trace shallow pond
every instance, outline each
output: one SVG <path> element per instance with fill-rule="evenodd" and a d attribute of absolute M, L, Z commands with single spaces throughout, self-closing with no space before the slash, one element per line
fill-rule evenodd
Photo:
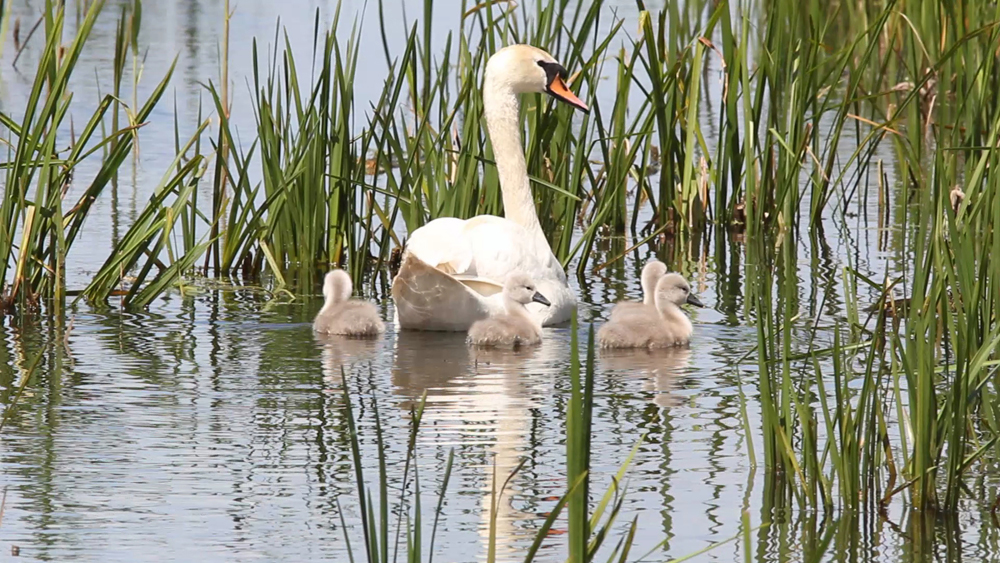
<path fill-rule="evenodd" d="M 427 396 L 416 448 L 426 544 L 449 452 L 455 456 L 434 549 L 437 561 L 485 561 L 491 486 L 526 459 L 497 506 L 498 560 L 519 560 L 565 487 L 565 412 L 569 391 L 570 328 L 546 328 L 543 346 L 522 353 L 470 351 L 461 334 L 390 332 L 374 343 L 313 335 L 309 322 L 320 307 L 319 295 L 301 295 L 292 301 L 257 288 L 224 287 L 198 280 L 185 297 L 172 291 L 142 314 L 96 311 L 82 304 L 70 311 L 71 323 L 0 324 L 0 404 L 5 410 L 14 399 L 20 378 L 44 341 L 49 349 L 0 436 L 0 551 L 17 547 L 23 559 L 125 561 L 347 561 L 341 512 L 357 558 L 361 539 L 346 416 L 345 381 L 371 486 L 377 473 L 376 408 L 385 436 L 392 489 L 398 495 L 413 409 Z M 884 515 L 828 515 L 795 511 L 795 501 L 775 491 L 774 477 L 750 463 L 741 413 L 741 384 L 752 430 L 761 426 L 753 368 L 735 366 L 757 343 L 741 297 L 742 246 L 729 241 L 700 240 L 656 249 L 659 256 L 688 275 L 707 308 L 691 311 L 696 333 L 689 349 L 597 355 L 592 446 L 592 490 L 602 493 L 636 444 L 618 533 L 639 519 L 633 559 L 651 550 L 648 560 L 661 561 L 690 554 L 739 535 L 744 510 L 753 524 L 750 559 L 761 562 L 819 559 L 853 561 L 988 561 L 998 550 L 999 532 L 990 519 L 988 502 L 966 502 L 955 520 L 913 515 L 899 501 Z M 217 75 L 222 0 L 145 3 L 140 41 L 148 46 L 145 87 L 179 54 L 174 87 L 182 123 L 194 123 L 203 81 Z M 853 224 L 832 223 L 822 244 L 804 240 L 799 252 L 801 327 L 843 323 L 841 269 L 850 263 L 876 276 L 904 257 L 879 245 L 877 231 L 860 215 Z M 131 178 L 123 178 L 114 200 L 102 200 L 84 232 L 91 243 L 75 252 L 68 272 L 71 289 L 86 283 L 148 196 L 148 190 L 173 157 L 173 115 L 164 103 L 143 134 L 141 159 Z M 261 0 L 235 2 L 232 73 L 238 86 L 249 72 L 252 37 L 270 42 L 279 15 L 295 45 L 308 47 L 315 7 L 329 20 L 336 2 L 275 3 Z M 614 299 L 639 296 L 637 270 L 651 251 L 645 246 L 622 264 L 573 282 L 580 296 L 581 340 L 590 322 L 601 323 Z M 75 90 L 84 107 L 99 96 L 98 82 L 109 83 L 107 59 L 114 32 L 114 9 L 107 9 L 81 67 L 93 67 L 97 82 L 81 78 Z M 0 104 L 6 109 L 22 104 L 38 54 L 27 47 L 13 72 L 11 48 L 3 51 Z M 363 45 L 379 52 L 358 82 L 359 98 L 375 96 L 381 87 L 381 46 L 376 32 Z M 742 537 L 697 557 L 698 561 L 737 561 L 745 556 Z M 565 523 L 560 521 L 542 548 L 541 560 L 564 561 Z M 246 97 L 237 93 L 233 114 L 246 132 L 254 128 Z M 37 2 L 20 1 L 12 12 L 28 23 L 38 18 Z M 974 490 L 995 490 L 996 476 L 980 476 Z M 454 25 L 452 10 L 438 9 L 440 27 Z M 635 19 L 634 3 L 621 1 L 619 16 Z M 363 2 L 343 2 L 344 14 L 356 14 Z M 415 18 L 423 2 L 404 2 Z M 381 310 L 391 320 L 392 302 L 382 301 Z"/>

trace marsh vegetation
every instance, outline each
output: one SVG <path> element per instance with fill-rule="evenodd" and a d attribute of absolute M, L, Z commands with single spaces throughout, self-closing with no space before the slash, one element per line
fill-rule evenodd
<path fill-rule="evenodd" d="M 519 559 L 530 560 L 555 543 L 570 560 L 638 560 L 632 543 L 645 536 L 644 549 L 667 550 L 672 531 L 644 530 L 631 505 L 628 467 L 670 406 L 634 407 L 644 422 L 620 436 L 627 452 L 592 486 L 592 429 L 594 409 L 614 409 L 593 395 L 617 369 L 601 370 L 586 323 L 604 318 L 612 302 L 625 295 L 645 257 L 656 256 L 690 279 L 717 315 L 697 325 L 692 350 L 718 339 L 708 364 L 660 358 L 691 378 L 713 371 L 731 414 L 714 436 L 747 462 L 750 483 L 733 530 L 706 538 L 705 545 L 731 540 L 747 560 L 780 560 L 791 540 L 801 561 L 844 556 L 871 542 L 871 521 L 885 522 L 917 545 L 913 559 L 978 543 L 978 553 L 996 553 L 1000 416 L 998 409 L 1000 226 L 1000 107 L 1000 8 L 989 3 L 934 0 L 839 2 L 804 0 L 636 2 L 631 17 L 620 2 L 413 2 L 401 44 L 397 6 L 389 0 L 369 5 L 363 17 L 339 6 L 315 13 L 313 25 L 256 37 L 248 53 L 228 50 L 235 3 L 214 5 L 213 24 L 223 30 L 218 74 L 198 77 L 201 96 L 194 123 L 169 106 L 176 65 L 147 66 L 142 2 L 31 2 L 40 23 L 30 44 L 7 3 L 2 29 L 4 49 L 32 51 L 29 87 L 3 100 L 0 123 L 4 152 L 0 209 L 0 291 L 3 429 L 28 427 L 60 391 L 50 383 L 66 374 L 72 315 L 138 318 L 177 295 L 186 316 L 205 295 L 290 312 L 284 320 L 303 321 L 327 269 L 343 267 L 364 296 L 385 300 L 406 234 L 435 218 L 503 213 L 499 182 L 483 117 L 482 75 L 487 58 L 502 46 L 520 41 L 546 48 L 570 71 L 570 86 L 593 110 L 585 116 L 541 96 L 526 98 L 521 117 L 535 203 L 551 247 L 581 292 L 581 321 L 557 342 L 572 351 L 559 364 L 558 400 L 532 415 L 560 428 L 559 489 L 544 518 L 533 518 Z M 391 384 L 413 391 L 391 444 L 368 367 L 324 348 L 334 358 L 322 385 L 338 389 L 336 455 L 349 457 L 353 490 L 337 495 L 329 516 L 355 560 L 384 561 L 401 549 L 410 561 L 439 558 L 448 497 L 453 465 L 472 461 L 441 446 L 433 480 L 436 510 L 429 509 L 418 476 L 418 435 L 433 387 L 400 383 L 420 378 L 393 366 Z M 67 265 L 87 242 L 84 225 L 95 220 L 150 147 L 167 145 L 171 155 L 105 256 L 84 275 L 67 276 Z M 71 85 L 94 72 L 83 63 L 96 26 L 113 33 L 112 79 L 93 108 L 75 101 Z M 527 457 L 495 467 L 484 512 L 483 557 L 497 561 L 504 523 L 494 510 L 507 485 L 538 461 Z M 145 140 L 150 123 L 173 114 L 172 135 Z M 455 29 L 434 28 L 436 11 L 459 13 Z M 375 28 L 381 48 L 362 51 L 361 35 Z M 230 60 L 251 60 L 247 76 L 230 77 Z M 363 67 L 379 57 L 389 71 L 373 79 Z M 378 83 L 373 99 L 357 96 L 360 80 Z M 962 520 L 978 522 L 976 539 L 960 538 Z M 310 51 L 295 50 L 290 34 L 309 34 Z M 492 363 L 524 368 L 503 356 Z M 744 332 L 712 332 L 711 324 Z M 562 525 L 567 539 L 551 540 Z M 232 103 L 237 88 L 247 103 Z"/>

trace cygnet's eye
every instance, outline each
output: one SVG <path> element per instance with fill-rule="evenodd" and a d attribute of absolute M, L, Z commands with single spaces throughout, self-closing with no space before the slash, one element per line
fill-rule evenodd
<path fill-rule="evenodd" d="M 683 289 L 684 294 L 685 293 L 689 293 L 689 288 L 685 287 Z"/>

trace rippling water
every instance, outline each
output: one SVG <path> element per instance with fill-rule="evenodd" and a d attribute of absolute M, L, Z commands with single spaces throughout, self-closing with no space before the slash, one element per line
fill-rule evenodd
<path fill-rule="evenodd" d="M 376 408 L 381 418 L 393 488 L 401 484 L 412 410 L 427 396 L 416 450 L 427 546 L 431 518 L 450 451 L 456 456 L 436 542 L 437 561 L 484 560 L 491 485 L 526 459 L 498 505 L 499 560 L 519 560 L 565 485 L 564 415 L 568 398 L 569 327 L 546 329 L 543 346 L 519 353 L 470 351 L 461 335 L 392 332 L 375 342 L 315 337 L 309 323 L 321 304 L 317 294 L 289 301 L 256 288 L 218 288 L 199 281 L 186 294 L 170 293 L 142 314 L 96 311 L 81 304 L 66 325 L 42 319 L 21 327 L 0 326 L 0 402 L 6 413 L 28 364 L 45 344 L 42 362 L 0 435 L 1 550 L 17 546 L 23 559 L 117 561 L 345 561 L 347 546 L 339 515 L 343 512 L 356 557 L 361 539 L 347 425 L 346 381 L 371 487 L 377 471 Z M 751 428 L 760 428 L 754 374 L 737 372 L 735 365 L 757 342 L 740 294 L 741 246 L 733 242 L 700 241 L 687 247 L 658 249 L 673 267 L 688 272 L 707 307 L 692 313 L 696 333 L 689 349 L 605 354 L 597 356 L 592 454 L 593 490 L 601 493 L 642 436 L 631 470 L 619 530 L 638 517 L 635 557 L 653 548 L 652 561 L 682 556 L 737 535 L 744 509 L 754 525 L 772 523 L 751 534 L 752 558 L 758 562 L 805 560 L 829 538 L 827 560 L 987 560 L 998 552 L 998 535 L 985 504 L 967 501 L 957 519 L 916 518 L 894 503 L 885 518 L 799 513 L 750 462 L 740 411 L 739 389 L 746 391 Z M 216 75 L 221 1 L 144 4 L 143 44 L 151 45 L 145 75 L 153 78 L 177 52 L 181 61 L 174 83 L 181 114 L 193 122 L 202 81 Z M 831 326 L 843 319 L 840 270 L 850 262 L 877 273 L 906 258 L 876 245 L 872 230 L 859 219 L 850 232 L 832 224 L 832 239 L 802 244 L 799 275 L 803 328 L 816 318 Z M 90 243 L 72 256 L 70 286 L 82 285 L 129 222 L 173 154 L 172 117 L 165 103 L 142 138 L 142 159 L 115 202 L 103 201 L 85 230 Z M 278 15 L 291 30 L 312 29 L 313 7 L 332 14 L 333 2 L 305 2 L 295 7 L 257 0 L 242 0 L 235 21 L 233 75 L 249 72 L 249 43 L 255 35 L 269 41 Z M 640 296 L 636 274 L 646 251 L 578 283 L 582 340 L 589 321 L 600 322 L 615 299 Z M 0 83 L 4 110 L 22 103 L 37 51 L 27 48 L 16 73 L 4 71 Z M 103 18 L 85 62 L 105 84 L 114 17 Z M 542 551 L 543 561 L 563 561 L 564 524 L 559 522 Z M 744 558 L 742 539 L 700 556 L 698 560 L 728 562 Z M 97 99 L 97 85 L 82 71 L 75 90 L 82 101 Z M 968 485 L 983 496 L 998 485 L 995 476 L 980 475 Z M 27 21 L 38 17 L 37 2 L 15 2 L 14 13 Z M 381 87 L 378 69 L 357 84 L 362 96 Z M 238 96 L 234 116 L 248 132 L 253 122 Z M 442 27 L 454 14 L 439 9 Z M 385 318 L 392 318 L 391 303 L 382 304 Z M 623 17 L 635 6 L 622 1 Z M 360 7 L 348 1 L 345 14 Z"/>

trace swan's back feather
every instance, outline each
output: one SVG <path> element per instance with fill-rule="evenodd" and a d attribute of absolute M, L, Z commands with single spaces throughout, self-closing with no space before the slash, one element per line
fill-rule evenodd
<path fill-rule="evenodd" d="M 631 301 L 622 301 L 615 304 L 610 313 L 609 319 L 615 319 L 622 316 L 637 313 L 644 312 L 646 308 L 650 308 L 649 306 L 641 302 Z"/>
<path fill-rule="evenodd" d="M 676 327 L 672 327 L 662 319 L 653 320 L 644 315 L 627 315 L 608 322 L 599 329 L 597 338 L 600 348 L 663 348 L 687 345 L 689 341 L 690 333 Z"/>
<path fill-rule="evenodd" d="M 675 314 L 684 318 L 664 318 L 654 307 L 648 306 L 628 308 L 611 317 L 598 331 L 597 338 L 600 348 L 662 348 L 688 344 L 691 333 L 691 323 L 680 309 L 676 309 Z"/>
<path fill-rule="evenodd" d="M 457 278 L 425 263 L 415 255 L 407 253 L 392 286 L 392 293 L 400 326 L 425 330 L 450 331 L 466 331 L 475 321 L 489 317 L 490 311 L 500 309 L 500 299 L 486 297 L 477 293 L 474 289 Z"/>

